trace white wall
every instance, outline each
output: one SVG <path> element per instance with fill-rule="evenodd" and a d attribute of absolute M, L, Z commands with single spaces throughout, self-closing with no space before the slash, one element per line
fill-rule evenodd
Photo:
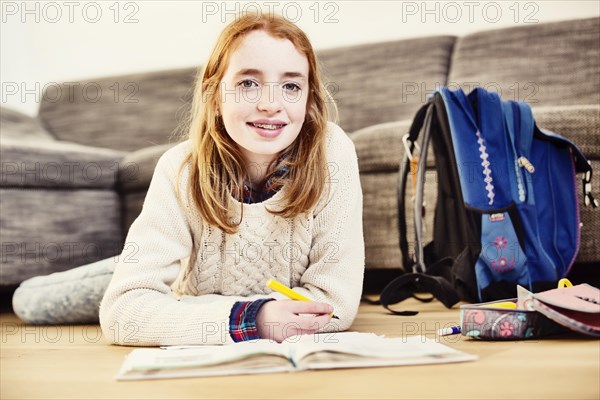
<path fill-rule="evenodd" d="M 0 61 L 1 103 L 31 115 L 37 114 L 41 92 L 44 86 L 56 82 L 167 68 L 187 67 L 203 63 L 220 30 L 240 12 L 262 9 L 264 13 L 273 10 L 293 20 L 306 31 L 317 49 L 385 40 L 442 34 L 464 35 L 474 31 L 576 18 L 600 16 L 599 1 L 519 1 L 513 0 L 473 1 L 272 1 L 261 1 L 39 1 L 1 1 Z M 417 53 L 406 57 L 419 57 Z"/>

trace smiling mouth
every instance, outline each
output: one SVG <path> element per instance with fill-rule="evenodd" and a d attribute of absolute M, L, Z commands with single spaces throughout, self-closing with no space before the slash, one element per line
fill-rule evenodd
<path fill-rule="evenodd" d="M 265 124 L 248 122 L 248 125 L 259 128 L 269 130 L 275 130 L 280 129 L 286 126 L 286 124 Z"/>

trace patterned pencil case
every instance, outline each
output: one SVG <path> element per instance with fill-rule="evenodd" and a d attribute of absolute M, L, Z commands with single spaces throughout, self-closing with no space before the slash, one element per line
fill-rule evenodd
<path fill-rule="evenodd" d="M 490 340 L 515 340 L 532 339 L 564 332 L 569 330 L 534 310 L 528 310 L 516 309 L 517 299 L 508 299 L 506 300 L 475 304 L 461 305 L 460 310 L 461 334 L 471 337 Z"/>

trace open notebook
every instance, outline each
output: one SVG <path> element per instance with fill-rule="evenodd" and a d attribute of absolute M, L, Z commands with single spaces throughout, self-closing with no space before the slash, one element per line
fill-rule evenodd
<path fill-rule="evenodd" d="M 460 362 L 474 360 L 478 357 L 456 350 L 423 336 L 399 338 L 386 338 L 369 333 L 343 332 L 339 333 L 295 336 L 280 344 L 270 340 L 262 340 L 243 342 L 222 346 L 193 346 L 135 349 L 126 358 L 116 378 L 120 380 L 155 379 L 206 376 L 269 373 L 321 369 L 374 367 Z"/>

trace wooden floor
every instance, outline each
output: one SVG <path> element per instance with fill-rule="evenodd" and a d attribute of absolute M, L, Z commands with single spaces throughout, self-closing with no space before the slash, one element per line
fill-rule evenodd
<path fill-rule="evenodd" d="M 380 398 L 457 399 L 525 398 L 540 399 L 600 399 L 600 341 L 576 335 L 552 339 L 508 342 L 489 342 L 476 340 L 457 335 L 438 338 L 445 344 L 479 356 L 479 361 L 457 364 L 301 372 L 295 373 L 150 381 L 117 382 L 114 377 L 124 357 L 132 348 L 108 345 L 103 338 L 99 326 L 23 326 L 13 314 L 5 313 L 0 316 L 1 330 L 1 399 L 35 398 L 80 399 L 138 398 L 142 399 L 217 398 L 285 398 L 320 399 L 343 398 L 370 399 Z M 379 306 L 363 305 L 351 330 L 383 334 L 388 336 L 419 335 L 435 337 L 437 328 L 459 321 L 459 309 L 446 310 L 439 303 L 419 304 L 408 301 L 401 306 L 421 309 L 421 313 L 413 318 L 392 316 Z"/>

